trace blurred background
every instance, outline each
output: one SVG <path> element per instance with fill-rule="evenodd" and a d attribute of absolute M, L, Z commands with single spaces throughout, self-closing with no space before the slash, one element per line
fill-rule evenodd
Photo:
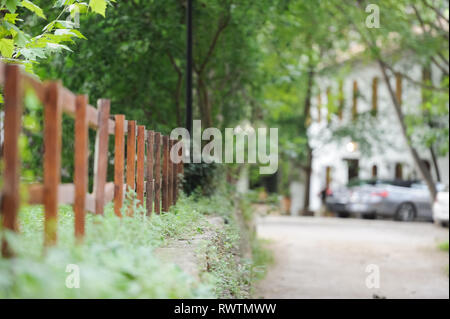
<path fill-rule="evenodd" d="M 226 173 L 227 181 L 238 184 L 238 189 L 259 201 L 269 201 L 276 204 L 281 214 L 300 215 L 332 215 L 347 216 L 354 213 L 366 216 L 386 215 L 402 219 L 418 217 L 432 218 L 431 206 L 438 192 L 445 191 L 449 181 L 448 96 L 448 0 L 386 0 L 376 4 L 366 1 L 226 0 L 194 0 L 193 5 L 193 118 L 202 120 L 202 126 L 223 128 L 246 124 L 255 127 L 275 127 L 279 129 L 279 169 L 274 175 L 259 175 L 259 165 L 240 164 L 187 167 L 187 193 L 201 185 L 206 194 L 216 180 L 214 170 Z M 48 55 L 37 63 L 31 63 L 26 67 L 44 80 L 58 78 L 72 91 L 89 94 L 91 101 L 103 97 L 111 99 L 111 113 L 122 113 L 148 127 L 166 134 L 173 128 L 185 125 L 186 1 L 133 1 L 108 2 L 107 18 L 97 15 L 81 15 L 79 31 L 87 38 L 71 40 L 71 49 Z M 24 130 L 24 175 L 35 181 L 42 178 L 42 139 L 36 127 L 42 124 L 42 114 L 31 96 L 27 101 L 27 120 Z M 73 123 L 69 120 L 64 124 L 63 181 L 72 180 Z M 47 22 L 29 11 L 20 12 L 24 19 L 23 30 L 35 34 L 41 32 Z M 52 1 L 37 1 L 51 21 L 58 13 Z M 110 164 L 110 180 L 113 172 Z"/>

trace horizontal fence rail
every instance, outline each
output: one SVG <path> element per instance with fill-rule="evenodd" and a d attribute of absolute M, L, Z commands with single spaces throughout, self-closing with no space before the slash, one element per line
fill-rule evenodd
<path fill-rule="evenodd" d="M 74 233 L 78 242 L 82 242 L 85 232 L 85 212 L 103 214 L 106 203 L 114 201 L 114 211 L 117 216 L 122 217 L 124 198 L 127 190 L 135 191 L 139 206 L 143 206 L 145 197 L 146 214 L 166 212 L 176 203 L 179 189 L 179 175 L 183 173 L 183 163 L 176 164 L 172 162 L 169 155 L 170 149 L 176 142 L 158 132 L 150 130 L 132 120 L 126 120 L 124 114 L 110 115 L 110 101 L 106 99 L 99 99 L 96 108 L 89 104 L 87 95 L 76 95 L 62 85 L 59 81 L 41 82 L 32 75 L 22 72 L 18 66 L 0 63 L 0 84 L 3 88 L 4 101 L 3 182 L 1 193 L 1 221 L 4 228 L 18 232 L 18 213 L 20 206 L 19 186 L 20 182 L 20 158 L 18 142 L 21 130 L 24 92 L 31 89 L 42 103 L 44 110 L 44 124 L 43 133 L 44 139 L 43 184 L 28 184 L 27 204 L 43 204 L 45 213 L 44 226 L 45 246 L 54 245 L 57 241 L 58 204 L 73 204 L 74 216 Z M 61 184 L 62 113 L 67 114 L 75 120 L 74 141 L 74 183 Z M 89 128 L 96 130 L 94 162 L 93 192 L 88 194 L 88 180 Z M 113 135 L 114 143 L 114 181 L 107 181 L 109 135 Z M 2 243 L 2 254 L 7 257 L 13 254 L 3 238 Z M 134 214 L 132 207 L 125 207 L 125 213 L 130 216 Z M 125 151 L 125 134 L 127 141 Z"/>

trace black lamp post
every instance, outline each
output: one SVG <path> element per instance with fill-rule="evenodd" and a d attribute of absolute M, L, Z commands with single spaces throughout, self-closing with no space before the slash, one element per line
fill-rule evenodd
<path fill-rule="evenodd" d="M 186 15 L 187 19 L 186 23 L 187 29 L 186 27 L 187 32 L 186 36 L 187 40 L 186 55 L 186 128 L 192 137 L 192 125 L 193 121 L 192 114 L 192 0 L 187 0 Z"/>

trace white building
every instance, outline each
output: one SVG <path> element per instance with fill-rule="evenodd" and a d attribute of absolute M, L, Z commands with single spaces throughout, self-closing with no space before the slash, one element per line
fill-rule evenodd
<path fill-rule="evenodd" d="M 398 120 L 387 87 L 377 63 L 365 63 L 352 61 L 349 70 L 341 84 L 334 78 L 323 78 L 319 79 L 320 96 L 313 99 L 311 114 L 312 123 L 309 128 L 308 133 L 313 150 L 313 163 L 311 181 L 310 209 L 314 211 L 320 208 L 321 204 L 319 193 L 328 184 L 331 188 L 346 184 L 352 177 L 369 178 L 376 176 L 380 178 L 392 179 L 397 178 L 409 179 L 420 178 L 400 130 Z M 356 112 L 360 114 L 371 110 L 376 108 L 376 126 L 366 130 L 375 130 L 375 138 L 384 143 L 375 143 L 371 154 L 367 155 L 359 149 L 358 144 L 353 142 L 350 137 L 345 137 L 340 140 L 330 139 L 331 134 L 330 125 L 335 126 L 352 123 L 353 113 Z M 422 96 L 421 88 L 407 80 L 399 78 L 392 79 L 392 85 L 394 89 L 400 87 L 402 107 L 405 112 L 419 112 Z M 421 66 L 417 65 L 411 65 L 406 58 L 395 66 L 412 78 L 421 81 L 423 73 Z M 328 120 L 327 105 L 329 97 L 335 99 L 343 98 L 344 102 L 341 115 L 333 113 Z M 442 183 L 449 185 L 449 160 L 448 155 L 444 158 L 438 158 L 438 164 Z M 430 151 L 426 149 L 419 149 L 419 154 L 430 166 L 433 177 L 436 178 L 436 171 L 433 165 Z M 431 68 L 432 83 L 439 83 L 441 75 L 436 68 Z M 356 107 L 353 101 L 355 85 L 357 86 Z M 365 131 L 365 126 L 359 128 Z M 372 104 L 376 100 L 376 106 Z"/>

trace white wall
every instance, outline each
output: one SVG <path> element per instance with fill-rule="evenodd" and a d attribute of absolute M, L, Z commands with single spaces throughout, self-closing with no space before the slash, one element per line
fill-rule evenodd
<path fill-rule="evenodd" d="M 327 113 L 326 107 L 327 103 L 326 88 L 330 86 L 334 95 L 338 93 L 338 82 L 334 79 L 324 78 L 319 81 L 322 103 L 320 124 L 318 120 L 317 96 L 313 100 L 313 106 L 311 112 L 313 122 L 310 126 L 308 132 L 311 145 L 314 149 L 313 156 L 313 169 L 311 181 L 311 187 L 310 210 L 318 210 L 321 204 L 318 194 L 325 186 L 326 167 L 331 166 L 332 174 L 331 188 L 346 184 L 348 171 L 345 159 L 350 158 L 359 159 L 359 178 L 370 178 L 372 165 L 378 165 L 378 178 L 395 178 L 395 163 L 403 163 L 403 178 L 417 178 L 418 174 L 399 127 L 398 122 L 387 87 L 377 64 L 371 64 L 365 65 L 360 63 L 352 66 L 352 72 L 346 76 L 343 86 L 345 100 L 342 123 L 347 123 L 351 122 L 353 87 L 353 81 L 357 80 L 359 91 L 362 96 L 358 98 L 358 112 L 370 111 L 372 104 L 372 79 L 378 76 L 378 120 L 377 127 L 379 136 L 388 143 L 384 144 L 370 156 L 362 155 L 359 151 L 351 152 L 346 151 L 346 143 L 351 142 L 350 138 L 339 143 L 335 141 L 325 142 L 331 133 L 326 124 Z M 421 90 L 403 78 L 402 101 L 405 112 L 416 112 L 421 102 Z M 410 65 L 406 58 L 398 64 L 410 76 L 417 79 L 421 79 L 422 73 L 421 67 L 417 65 Z M 448 157 L 439 159 L 442 181 L 448 185 L 449 179 L 449 166 Z M 421 158 L 428 160 L 432 164 L 431 158 L 428 150 L 419 150 Z M 434 68 L 432 73 L 434 80 L 438 81 L 439 75 Z M 332 115 L 332 121 L 339 121 L 336 115 Z M 392 85 L 395 90 L 395 79 L 392 79 Z M 432 171 L 435 177 L 433 166 Z"/>

